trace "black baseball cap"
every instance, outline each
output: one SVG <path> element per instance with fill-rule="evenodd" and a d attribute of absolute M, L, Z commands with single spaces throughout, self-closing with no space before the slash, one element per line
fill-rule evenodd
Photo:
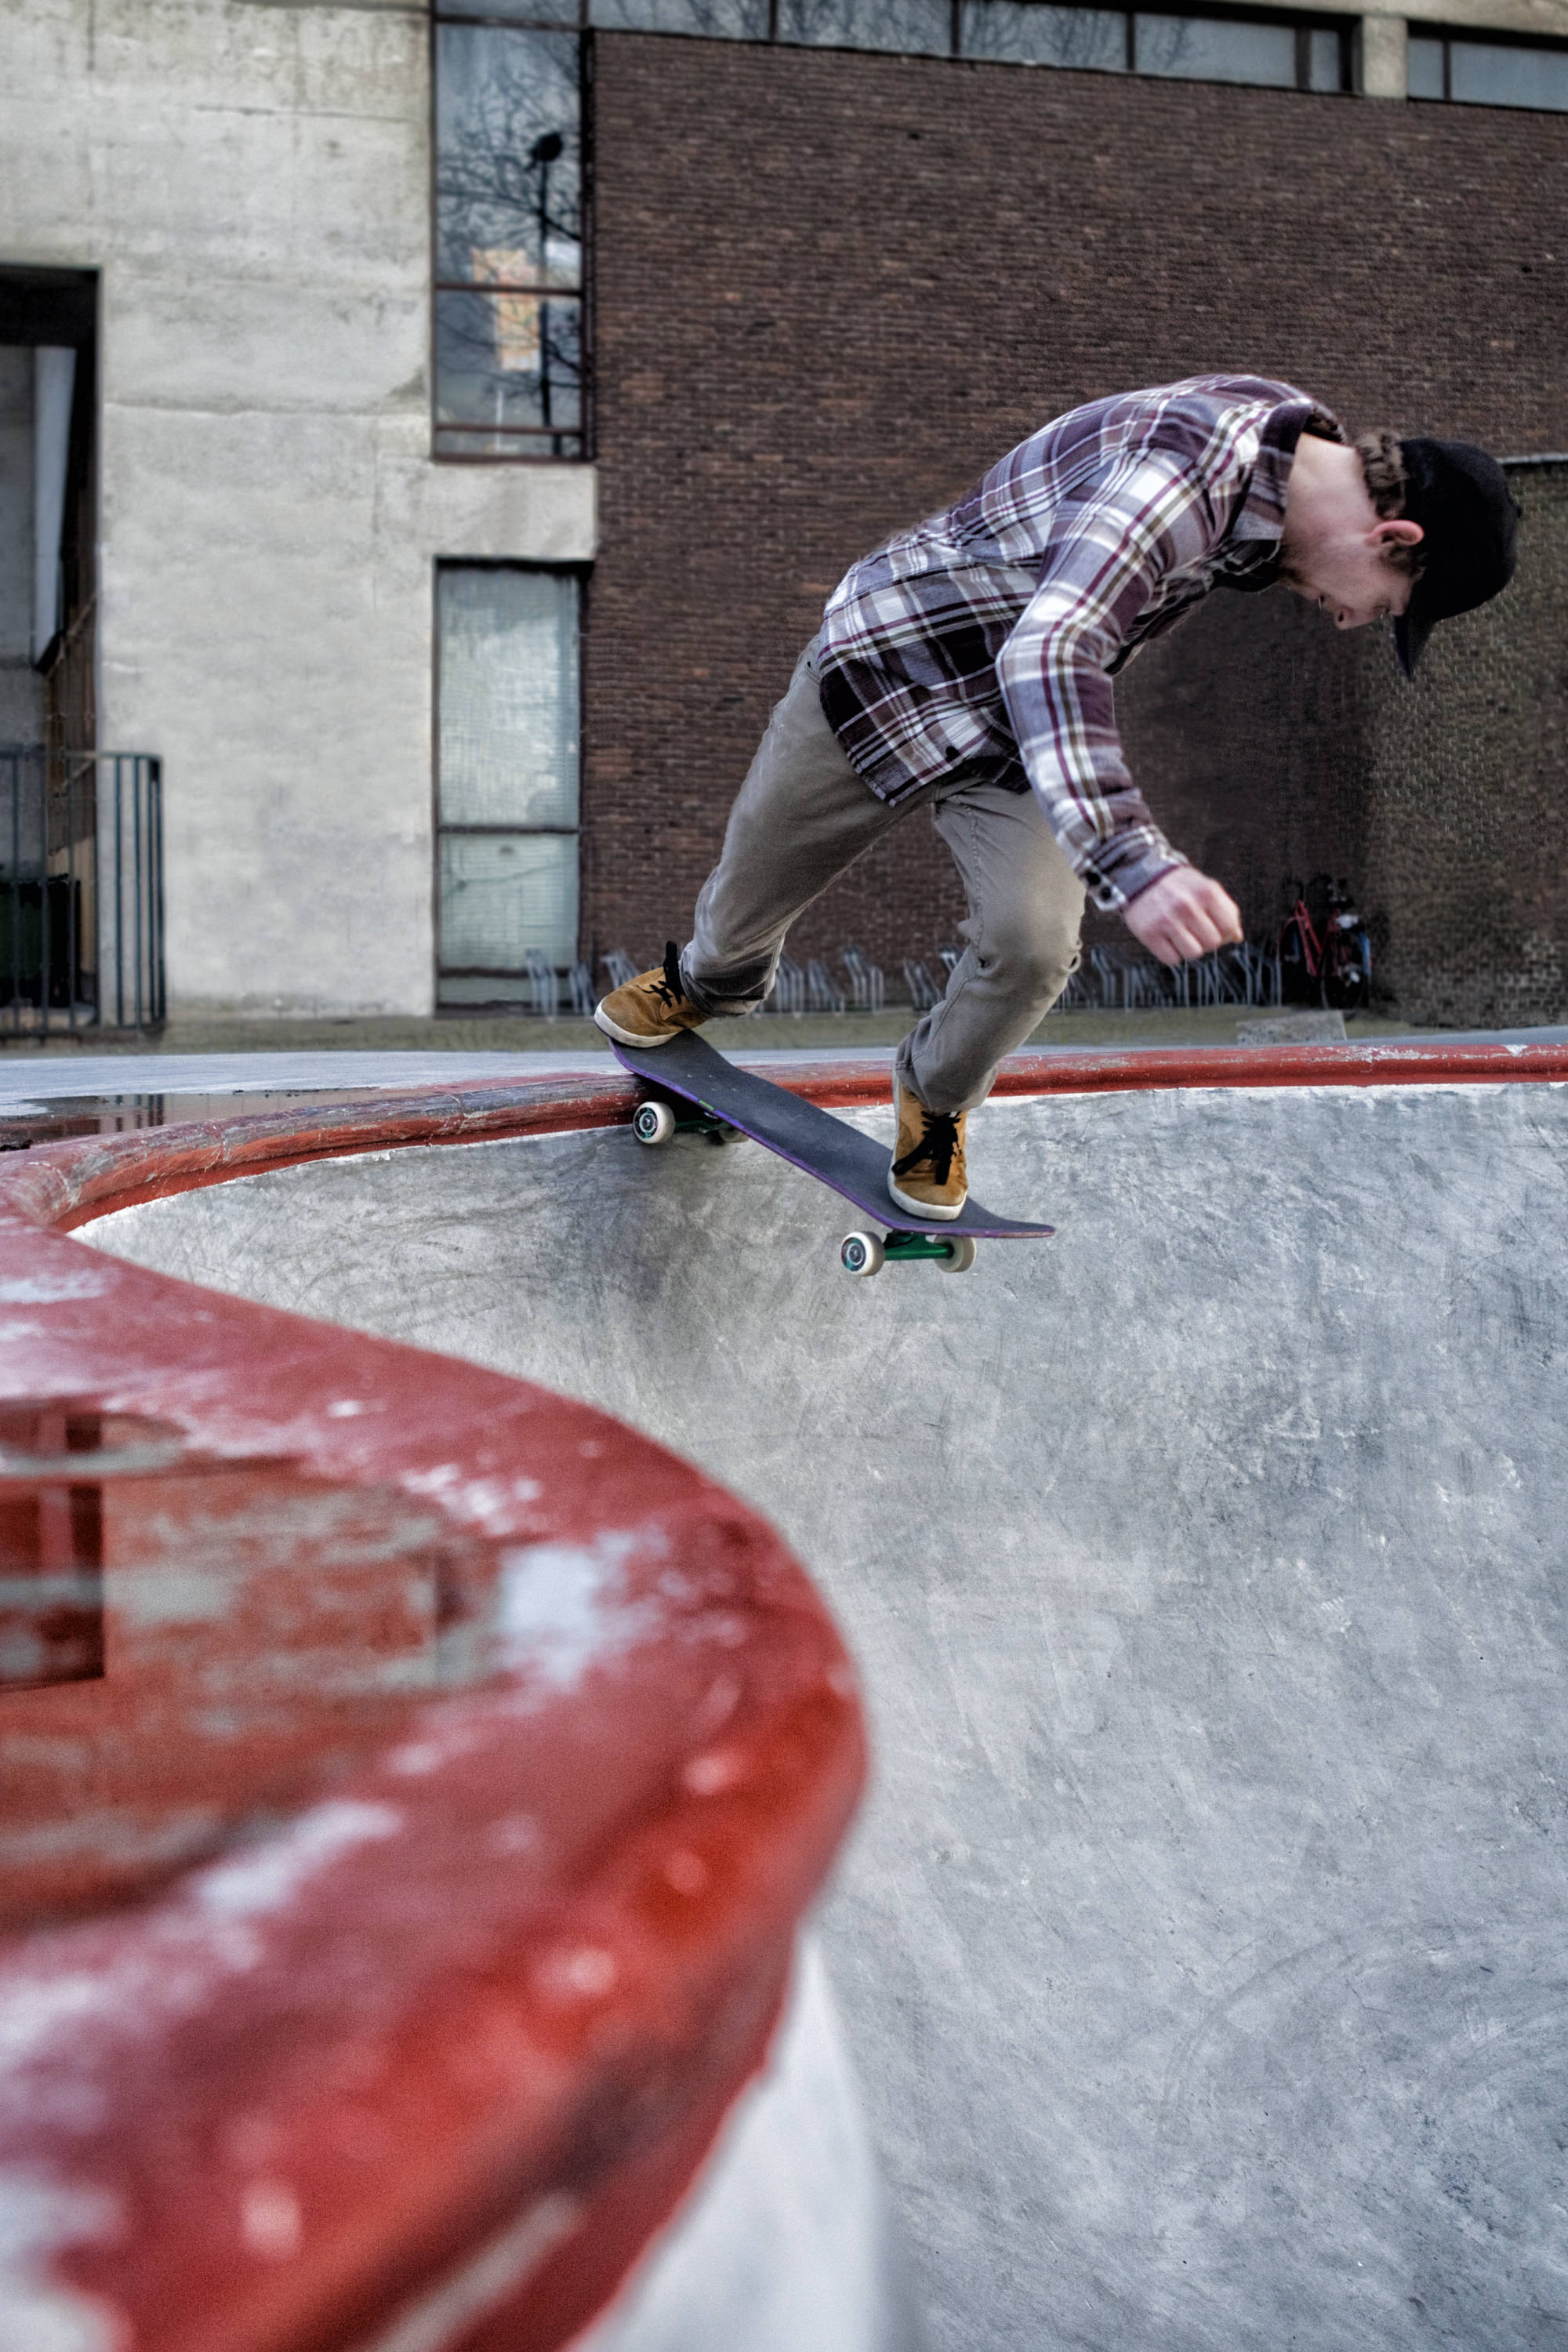
<path fill-rule="evenodd" d="M 1475 608 L 1496 595 L 1510 580 L 1516 564 L 1517 509 L 1500 466 L 1483 449 L 1467 443 L 1415 437 L 1399 443 L 1407 476 L 1403 517 L 1420 524 L 1425 537 L 1418 551 L 1423 563 L 1406 611 L 1393 622 L 1396 655 L 1406 678 L 1412 677 L 1433 627 L 1440 621 Z"/>

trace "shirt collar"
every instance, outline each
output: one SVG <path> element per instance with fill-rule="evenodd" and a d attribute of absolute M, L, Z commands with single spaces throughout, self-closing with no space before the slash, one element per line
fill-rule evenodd
<path fill-rule="evenodd" d="M 1288 486 L 1298 444 L 1304 433 L 1342 444 L 1348 436 L 1331 411 L 1302 396 L 1280 404 L 1265 414 L 1259 431 L 1259 445 L 1245 499 L 1227 536 L 1230 553 L 1228 569 L 1244 574 L 1247 587 L 1270 586 L 1277 575 Z"/>

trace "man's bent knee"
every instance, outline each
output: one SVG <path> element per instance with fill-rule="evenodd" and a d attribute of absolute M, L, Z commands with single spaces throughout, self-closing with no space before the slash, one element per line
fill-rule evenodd
<path fill-rule="evenodd" d="M 994 984 L 1011 996 L 1052 1002 L 1060 993 L 1077 963 L 1079 945 L 1077 925 L 1069 929 L 1035 926 L 1011 927 L 989 935 L 976 955 L 983 973 Z"/>

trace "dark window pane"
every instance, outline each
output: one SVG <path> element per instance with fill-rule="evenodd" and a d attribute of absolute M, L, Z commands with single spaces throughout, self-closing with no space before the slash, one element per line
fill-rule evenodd
<path fill-rule="evenodd" d="M 590 0 L 590 22 L 598 28 L 636 30 L 726 38 L 765 40 L 768 30 L 768 0 Z"/>
<path fill-rule="evenodd" d="M 1444 96 L 1444 44 L 1441 38 L 1413 36 L 1408 40 L 1407 90 L 1411 98 L 1441 100 Z"/>
<path fill-rule="evenodd" d="M 1450 40 L 1451 96 L 1456 101 L 1552 110 L 1568 110 L 1568 51 Z"/>
<path fill-rule="evenodd" d="M 447 291 L 437 295 L 437 425 L 500 429 L 527 427 L 576 433 L 582 426 L 581 302 L 573 298 L 528 294 L 489 294 Z"/>
<path fill-rule="evenodd" d="M 782 43 L 885 50 L 908 54 L 948 54 L 951 41 L 951 14 L 947 0 L 779 0 L 777 35 Z"/>
<path fill-rule="evenodd" d="M 464 283 L 540 283 L 574 289 L 582 283 L 579 41 L 576 36 L 444 24 L 437 36 L 437 277 Z"/>
<path fill-rule="evenodd" d="M 963 0 L 961 22 L 961 54 L 965 57 L 1076 68 L 1123 71 L 1127 63 L 1126 16 L 1121 12 L 1032 5 L 1032 0 Z"/>
<path fill-rule="evenodd" d="M 1265 86 L 1294 87 L 1296 83 L 1296 35 L 1291 26 L 1139 14 L 1135 21 L 1135 68 L 1140 73 Z"/>
<path fill-rule="evenodd" d="M 1309 88 L 1317 92 L 1338 92 L 1345 87 L 1344 44 L 1340 31 L 1334 28 L 1312 28 L 1309 36 Z"/>

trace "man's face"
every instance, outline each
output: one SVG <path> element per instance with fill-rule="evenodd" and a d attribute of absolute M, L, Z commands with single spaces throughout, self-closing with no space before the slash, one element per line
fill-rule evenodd
<path fill-rule="evenodd" d="M 1420 542 L 1420 527 L 1401 520 L 1377 520 L 1371 529 L 1339 532 L 1324 539 L 1294 562 L 1284 565 L 1282 575 L 1289 586 L 1317 604 L 1340 628 L 1352 629 L 1405 614 L 1415 582 L 1397 560 L 1401 550 Z"/>

